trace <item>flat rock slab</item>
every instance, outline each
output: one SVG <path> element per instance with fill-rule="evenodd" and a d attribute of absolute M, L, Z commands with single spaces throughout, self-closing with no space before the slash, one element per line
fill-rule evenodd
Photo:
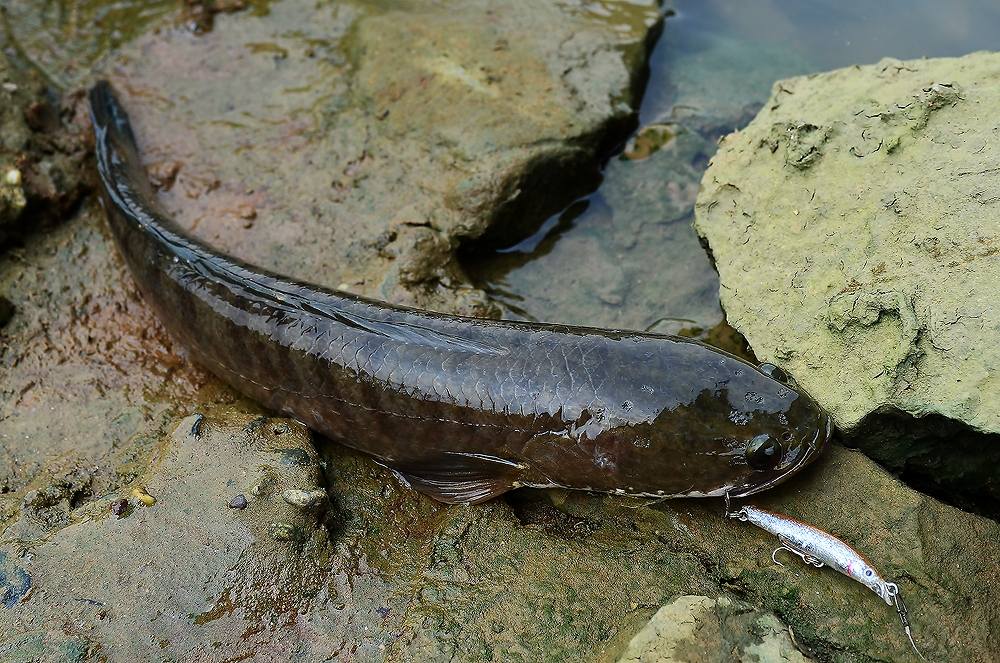
<path fill-rule="evenodd" d="M 759 357 L 785 366 L 808 392 L 831 411 L 839 428 L 851 435 L 872 417 L 894 412 L 938 422 L 959 422 L 969 430 L 994 437 L 979 439 L 978 451 L 995 456 L 1000 425 L 1000 249 L 1000 125 L 995 110 L 1000 102 L 1000 54 L 978 53 L 958 59 L 891 61 L 776 82 L 769 102 L 748 127 L 725 138 L 706 173 L 696 209 L 696 228 L 709 244 L 721 276 L 721 299 L 730 323 L 745 335 Z M 882 454 L 890 461 L 923 463 L 925 474 L 934 475 L 935 458 L 906 459 L 906 448 Z M 1000 493 L 995 481 L 981 476 L 982 491 L 994 496 Z"/>
<path fill-rule="evenodd" d="M 394 9 L 372 2 L 315 3 L 310 0 L 291 0 L 271 6 L 265 15 L 246 12 L 216 17 L 213 31 L 201 35 L 178 29 L 145 34 L 111 56 L 102 73 L 119 87 L 164 204 L 186 229 L 222 250 L 282 274 L 391 301 L 441 310 L 483 314 L 493 310 L 482 293 L 471 288 L 452 256 L 461 241 L 490 231 L 503 235 L 568 203 L 587 185 L 604 141 L 620 139 L 633 113 L 640 73 L 661 16 L 655 2 L 619 3 L 611 12 L 577 2 L 501 4 L 485 1 L 411 2 Z"/>

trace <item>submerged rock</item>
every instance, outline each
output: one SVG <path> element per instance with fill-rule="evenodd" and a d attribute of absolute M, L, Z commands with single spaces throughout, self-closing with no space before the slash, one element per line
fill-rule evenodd
<path fill-rule="evenodd" d="M 510 317 L 613 328 L 652 329 L 658 332 L 704 336 L 704 331 L 722 321 L 715 273 L 689 225 L 703 165 L 714 148 L 714 141 L 687 127 L 672 123 L 648 125 L 629 141 L 623 154 L 607 163 L 599 192 L 570 206 L 550 228 L 504 252 L 496 252 L 490 245 L 463 253 L 463 263 L 476 282 L 484 284 Z"/>
<path fill-rule="evenodd" d="M 1000 500 L 1000 487 L 995 468 L 1000 459 L 1000 311 L 995 293 L 1000 283 L 1000 236 L 997 231 L 1000 194 L 995 177 L 1000 160 L 995 109 L 1000 102 L 1000 54 L 978 53 L 963 58 L 883 62 L 777 82 L 769 102 L 748 127 L 725 138 L 706 173 L 697 206 L 696 227 L 709 244 L 721 277 L 721 300 L 731 324 L 744 334 L 760 358 L 785 366 L 801 385 L 832 413 L 839 428 L 874 457 L 925 485 L 936 482 L 940 490 L 977 499 Z"/>

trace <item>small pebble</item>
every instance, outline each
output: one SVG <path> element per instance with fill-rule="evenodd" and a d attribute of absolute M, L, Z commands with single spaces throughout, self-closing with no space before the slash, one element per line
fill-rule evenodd
<path fill-rule="evenodd" d="M 257 217 L 257 212 L 254 206 L 247 204 L 243 204 L 238 207 L 236 211 L 238 216 L 242 221 L 242 226 L 245 228 L 252 228 L 254 219 Z"/>
<path fill-rule="evenodd" d="M 290 541 L 296 539 L 296 529 L 294 525 L 284 522 L 276 522 L 271 524 L 269 528 L 272 538 L 277 541 Z"/>
<path fill-rule="evenodd" d="M 120 519 L 125 516 L 128 508 L 128 500 L 121 498 L 112 502 L 110 506 L 110 511 L 115 517 Z"/>
<path fill-rule="evenodd" d="M 248 501 L 245 495 L 241 494 L 238 494 L 231 499 L 228 505 L 230 508 L 240 510 L 246 509 L 248 505 Z"/>
<path fill-rule="evenodd" d="M 148 493 L 144 487 L 137 487 L 132 490 L 132 495 L 146 506 L 149 507 L 153 506 L 156 502 L 155 498 Z"/>
<path fill-rule="evenodd" d="M 296 489 L 288 489 L 282 492 L 282 497 L 285 502 L 293 506 L 304 508 L 313 506 L 319 503 L 326 495 L 325 491 L 317 489 L 318 490 L 308 491 Z"/>
<path fill-rule="evenodd" d="M 16 186 L 20 185 L 22 178 L 21 171 L 16 168 L 12 168 L 6 172 L 4 176 L 4 180 L 6 184 L 12 186 Z"/>
<path fill-rule="evenodd" d="M 5 91 L 11 92 L 15 92 L 18 90 L 18 86 L 15 84 L 10 82 L 6 82 L 1 85 Z"/>

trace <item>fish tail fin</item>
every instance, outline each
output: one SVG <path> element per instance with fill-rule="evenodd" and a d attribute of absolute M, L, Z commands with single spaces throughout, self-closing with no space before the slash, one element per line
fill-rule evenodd
<path fill-rule="evenodd" d="M 161 218 L 154 193 L 140 157 L 136 139 L 128 115 L 119 100 L 112 85 L 107 80 L 99 80 L 89 91 L 90 116 L 95 135 L 97 170 L 104 184 L 105 194 L 115 206 L 152 220 L 155 216 L 158 225 L 166 225 L 165 218 Z"/>
<path fill-rule="evenodd" d="M 144 193 L 150 193 L 150 187 L 140 160 L 136 139 L 128 115 L 121 104 L 111 84 L 105 80 L 100 80 L 89 90 L 90 115 L 95 134 L 98 168 L 101 176 L 110 182 L 108 178 L 114 170 L 114 180 L 126 180 L 132 189 Z"/>
<path fill-rule="evenodd" d="M 135 137 L 127 114 L 120 103 L 114 90 L 110 83 L 104 79 L 96 83 L 89 91 L 90 112 L 91 120 L 99 141 L 98 150 L 103 146 L 99 143 L 112 143 L 117 153 L 131 162 L 138 162 L 138 151 Z"/>

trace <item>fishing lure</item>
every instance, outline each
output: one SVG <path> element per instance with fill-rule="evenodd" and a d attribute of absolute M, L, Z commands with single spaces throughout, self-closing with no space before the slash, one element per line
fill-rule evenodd
<path fill-rule="evenodd" d="M 777 558 L 778 552 L 784 550 L 801 558 L 804 562 L 817 568 L 828 566 L 868 587 L 889 605 L 894 606 L 913 649 L 920 657 L 924 658 L 913 640 L 907 609 L 901 598 L 898 585 L 883 579 L 873 566 L 863 555 L 835 536 L 785 515 L 771 512 L 749 505 L 743 506 L 736 511 L 730 511 L 728 494 L 726 500 L 726 515 L 744 522 L 748 522 L 778 537 L 781 544 L 772 553 L 772 559 L 777 565 L 782 565 Z"/>

